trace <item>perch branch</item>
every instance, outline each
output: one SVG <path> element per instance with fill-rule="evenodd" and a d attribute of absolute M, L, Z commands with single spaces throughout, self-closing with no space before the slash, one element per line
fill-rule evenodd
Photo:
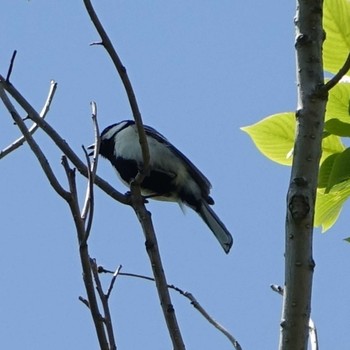
<path fill-rule="evenodd" d="M 176 350 L 180 350 L 185 349 L 185 347 L 177 321 L 174 309 L 170 297 L 158 247 L 157 241 L 150 215 L 150 213 L 146 210 L 140 189 L 140 185 L 147 174 L 149 165 L 150 157 L 146 135 L 143 127 L 141 115 L 133 89 L 125 68 L 111 42 L 98 17 L 92 5 L 90 0 L 84 0 L 84 3 L 91 20 L 100 36 L 104 47 L 112 60 L 126 91 L 138 131 L 139 141 L 141 147 L 143 159 L 143 167 L 138 173 L 130 188 L 131 192 L 131 204 L 139 220 L 143 230 L 146 242 L 146 249 L 150 260 L 161 305 L 168 329 L 173 345 Z"/>
<path fill-rule="evenodd" d="M 150 158 L 150 156 L 146 136 L 143 126 L 141 114 L 137 102 L 135 94 L 126 69 L 114 48 L 112 43 L 102 25 L 94 9 L 90 0 L 84 0 L 84 3 L 91 20 L 97 31 L 102 41 L 101 43 L 109 55 L 117 71 L 124 86 L 129 102 L 137 128 L 143 157 L 143 167 L 136 178 L 137 183 L 141 183 L 148 170 Z"/>
<path fill-rule="evenodd" d="M 141 225 L 145 238 L 145 242 L 146 250 L 148 254 L 160 302 L 171 340 L 175 350 L 184 350 L 185 346 L 182 337 L 177 321 L 175 310 L 172 304 L 162 263 L 157 240 L 150 214 L 147 210 L 140 192 L 140 188 L 137 184 L 133 183 L 131 185 L 131 195 L 133 208 Z"/>

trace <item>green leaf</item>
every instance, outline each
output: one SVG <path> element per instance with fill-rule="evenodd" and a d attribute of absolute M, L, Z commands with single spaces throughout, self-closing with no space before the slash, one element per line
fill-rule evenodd
<path fill-rule="evenodd" d="M 348 148 L 345 150 L 336 157 L 331 175 L 328 187 L 327 186 L 327 191 L 329 191 L 333 186 L 342 182 L 350 179 L 350 148 Z"/>
<path fill-rule="evenodd" d="M 336 158 L 338 157 L 340 153 L 334 153 L 336 154 L 332 154 L 323 161 L 320 167 L 318 178 L 318 188 L 329 188 L 330 184 L 330 179 Z"/>
<path fill-rule="evenodd" d="M 346 0 L 324 0 L 323 17 L 323 25 L 326 32 L 326 39 L 323 46 L 323 57 L 324 69 L 332 73 L 337 73 L 344 63 L 350 51 L 350 1 Z"/>
<path fill-rule="evenodd" d="M 322 142 L 322 155 L 321 159 L 320 164 L 327 158 L 331 155 L 335 153 L 339 153 L 343 152 L 345 148 L 339 136 L 334 135 L 330 135 L 326 137 L 325 137 Z"/>
<path fill-rule="evenodd" d="M 336 118 L 345 123 L 350 123 L 350 83 L 341 82 L 334 87 L 330 90 L 327 104 L 326 113 L 326 121 Z M 327 127 L 327 121 L 326 124 Z"/>
<path fill-rule="evenodd" d="M 334 119 L 329 119 L 329 120 L 325 122 L 325 130 L 331 134 L 344 137 L 350 137 L 350 123 L 345 123 L 339 120 L 340 119 L 332 118 Z"/>
<path fill-rule="evenodd" d="M 319 178 L 319 188 L 325 187 L 325 193 L 328 193 L 332 187 L 342 182 L 350 179 L 350 148 L 347 149 L 340 153 L 336 153 L 330 156 L 321 164 Z"/>
<path fill-rule="evenodd" d="M 324 190 L 320 189 L 317 190 L 315 213 L 314 225 L 317 227 L 322 225 L 322 232 L 326 231 L 334 225 L 339 216 L 344 203 L 348 199 L 350 195 L 350 181 L 346 181 L 342 183 L 334 186 L 329 193 L 324 193 Z"/>
<path fill-rule="evenodd" d="M 346 238 L 344 240 L 349 243 L 350 243 L 350 237 Z"/>
<path fill-rule="evenodd" d="M 295 129 L 295 114 L 291 112 L 272 115 L 263 119 L 255 124 L 240 128 L 244 131 L 251 137 L 254 143 L 261 153 L 271 160 L 283 165 L 291 166 L 292 162 L 292 153 L 294 145 Z M 330 135 L 323 139 L 322 144 L 322 155 L 321 162 L 332 154 L 342 152 L 345 148 L 338 136 Z"/>
<path fill-rule="evenodd" d="M 283 113 L 272 115 L 250 126 L 242 127 L 241 130 L 245 131 L 252 139 L 254 143 L 261 153 L 271 160 L 283 165 L 291 165 L 292 159 L 289 155 L 294 146 L 295 126 L 295 113 L 289 112 L 291 113 Z"/>

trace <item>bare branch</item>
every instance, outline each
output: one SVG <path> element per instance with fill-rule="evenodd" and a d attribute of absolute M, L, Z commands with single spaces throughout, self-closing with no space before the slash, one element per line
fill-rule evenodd
<path fill-rule="evenodd" d="M 102 25 L 94 9 L 90 0 L 84 0 L 84 3 L 91 20 L 95 27 L 102 40 L 100 44 L 104 46 L 114 64 L 117 71 L 123 84 L 128 97 L 129 102 L 137 128 L 139 137 L 139 141 L 141 146 L 143 158 L 143 169 L 140 171 L 135 180 L 139 183 L 143 182 L 144 177 L 147 173 L 149 165 L 150 157 L 146 136 L 144 129 L 141 114 L 137 102 L 136 97 L 129 78 L 126 69 L 113 46 L 113 45 Z"/>
<path fill-rule="evenodd" d="M 339 83 L 339 82 L 348 72 L 350 68 L 350 52 L 344 64 L 341 68 L 336 75 L 335 75 L 324 85 L 324 89 L 327 91 L 331 90 L 335 85 Z"/>
<path fill-rule="evenodd" d="M 13 68 L 14 62 L 17 52 L 17 50 L 14 50 L 14 51 L 11 58 L 10 64 L 6 78 L 6 81 L 9 82 L 10 78 Z"/>
<path fill-rule="evenodd" d="M 51 81 L 48 95 L 44 105 L 40 113 L 40 117 L 43 119 L 45 118 L 49 110 L 57 87 L 57 83 L 53 81 Z M 0 159 L 4 157 L 19 147 L 24 144 L 25 140 L 24 136 L 22 135 L 10 145 L 0 151 Z M 38 124 L 34 123 L 33 124 L 28 130 L 28 131 L 32 136 L 34 133 L 38 128 Z"/>
<path fill-rule="evenodd" d="M 49 136 L 58 147 L 69 159 L 77 169 L 83 176 L 88 177 L 88 172 L 87 167 L 70 147 L 67 143 L 51 126 L 46 120 L 42 119 L 36 111 L 30 104 L 13 85 L 6 82 L 4 78 L 0 74 L 0 84 L 17 102 L 28 114 L 31 119 Z M 96 185 L 101 188 L 104 192 L 114 199 L 121 203 L 130 205 L 130 198 L 122 194 L 116 190 L 107 182 L 101 178 L 96 174 L 95 181 Z"/>
<path fill-rule="evenodd" d="M 76 188 L 75 175 L 75 170 L 70 167 L 66 156 L 62 156 L 62 164 L 65 170 L 71 193 L 71 198 L 67 202 L 70 208 L 75 225 L 79 243 L 79 249 L 80 257 L 83 273 L 83 278 L 86 291 L 88 298 L 88 302 L 85 302 L 83 298 L 79 298 L 83 303 L 89 307 L 92 316 L 101 350 L 110 350 L 104 327 L 104 320 L 100 313 L 94 287 L 94 281 L 92 275 L 92 267 L 90 264 L 90 259 L 86 237 L 84 221 L 81 217 Z"/>
<path fill-rule="evenodd" d="M 110 321 L 107 328 L 108 334 L 111 341 L 110 347 L 105 332 L 105 322 L 110 317 L 109 313 L 105 319 L 100 314 L 95 292 L 88 250 L 87 239 L 88 235 L 85 229 L 85 217 L 83 219 L 80 213 L 76 183 L 75 174 L 75 169 L 70 167 L 66 156 L 62 156 L 62 163 L 66 173 L 69 185 L 70 192 L 64 190 L 60 185 L 41 150 L 32 137 L 23 121 L 15 109 L 7 95 L 5 89 L 9 92 L 27 113 L 30 118 L 41 127 L 48 126 L 46 130 L 49 136 L 56 135 L 57 139 L 51 138 L 56 142 L 60 143 L 62 148 L 66 147 L 75 160 L 81 161 L 69 147 L 47 123 L 41 119 L 39 115 L 33 107 L 14 89 L 12 85 L 6 81 L 0 75 L 0 96 L 22 133 L 25 139 L 38 159 L 53 188 L 66 200 L 69 205 L 75 224 L 78 237 L 81 263 L 82 265 L 85 288 L 88 296 L 88 300 L 82 297 L 78 298 L 90 309 L 101 349 L 106 350 L 116 349 L 114 338 L 111 335 L 112 326 Z M 90 212 L 87 205 L 84 213 L 89 212 L 89 216 L 87 228 L 90 229 L 93 215 L 93 183 L 96 172 L 97 162 L 97 155 L 96 153 L 92 166 L 84 148 L 89 167 L 84 166 L 87 172 L 89 179 L 87 202 L 90 202 Z M 96 107 L 93 103 L 93 118 L 95 129 L 95 136 L 97 147 L 96 152 L 98 152 L 99 142 L 99 132 L 96 117 Z M 49 106 L 51 102 L 53 93 L 50 93 L 46 106 L 44 107 L 43 114 L 46 114 Z"/>
<path fill-rule="evenodd" d="M 95 259 L 90 259 L 90 263 L 96 286 L 102 305 L 104 312 L 104 323 L 105 323 L 111 350 L 116 350 L 116 345 L 115 340 L 110 311 L 109 309 L 108 298 L 109 295 L 105 294 L 104 294 L 101 282 L 99 278 L 98 271 L 98 267 Z"/>
<path fill-rule="evenodd" d="M 69 184 L 70 192 L 64 190 L 59 183 L 51 169 L 43 153 L 30 134 L 25 124 L 17 112 L 7 96 L 2 84 L 0 84 L 0 97 L 9 111 L 35 155 L 38 159 L 42 167 L 52 186 L 60 196 L 64 198 L 69 205 L 75 224 L 80 245 L 80 256 L 83 272 L 84 283 L 88 297 L 88 301 L 80 297 L 80 299 L 85 305 L 89 307 L 94 323 L 101 349 L 106 350 L 115 349 L 109 347 L 104 327 L 104 321 L 100 314 L 94 288 L 93 278 L 92 277 L 85 229 L 84 225 L 84 221 L 81 217 L 79 207 L 75 177 L 75 169 L 71 169 L 66 156 L 62 156 L 62 163 L 66 173 Z"/>
<path fill-rule="evenodd" d="M 62 197 L 67 200 L 70 196 L 68 192 L 64 190 L 58 181 L 51 168 L 44 154 L 29 132 L 25 124 L 17 112 L 15 108 L 11 102 L 2 86 L 0 84 L 0 97 L 23 135 L 25 139 L 28 143 L 31 149 L 37 158 L 42 168 L 50 183 L 56 192 Z"/>
<path fill-rule="evenodd" d="M 232 334 L 228 332 L 225 328 L 212 318 L 191 293 L 185 291 L 173 285 L 167 285 L 167 288 L 171 289 L 176 291 L 188 299 L 189 299 L 191 303 L 197 311 L 199 311 L 204 318 L 222 333 L 226 336 L 233 345 L 236 350 L 240 350 L 242 349 L 238 341 L 234 338 Z M 155 282 L 154 278 L 138 274 L 124 272 L 120 272 L 121 265 L 115 272 L 109 270 L 105 270 L 103 267 L 99 266 L 98 271 L 106 273 L 113 273 L 113 277 L 117 274 L 121 276 L 133 277 Z"/>

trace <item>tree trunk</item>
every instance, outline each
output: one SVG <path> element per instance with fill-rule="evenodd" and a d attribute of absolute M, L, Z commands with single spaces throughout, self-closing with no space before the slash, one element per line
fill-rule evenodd
<path fill-rule="evenodd" d="M 279 350 L 306 350 L 308 342 L 308 325 L 310 316 L 313 269 L 315 265 L 312 254 L 313 223 L 319 163 L 321 155 L 321 146 L 327 95 L 324 88 L 324 82 L 322 58 L 322 47 L 324 36 L 322 25 L 322 0 L 298 0 L 295 21 L 296 29 L 298 104 L 296 115 L 297 127 L 290 183 L 287 196 L 285 271 L 285 282 L 283 307 Z"/>

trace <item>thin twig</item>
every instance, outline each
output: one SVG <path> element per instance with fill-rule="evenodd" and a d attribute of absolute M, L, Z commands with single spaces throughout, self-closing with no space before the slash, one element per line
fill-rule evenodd
<path fill-rule="evenodd" d="M 99 150 L 100 146 L 100 136 L 98 124 L 97 119 L 97 113 L 96 102 L 91 102 L 92 110 L 92 118 L 94 126 L 95 142 L 94 152 L 93 157 L 92 163 L 91 164 L 89 156 L 84 146 L 83 148 L 88 166 L 88 184 L 86 192 L 86 197 L 81 216 L 84 221 L 87 222 L 85 232 L 86 230 L 86 240 L 89 236 L 92 225 L 92 221 L 94 209 L 94 195 L 93 186 L 97 170 Z"/>
<path fill-rule="evenodd" d="M 56 192 L 62 197 L 67 200 L 70 196 L 68 192 L 62 187 L 54 174 L 44 154 L 29 132 L 25 124 L 17 112 L 15 108 L 11 102 L 2 86 L 0 84 L 0 97 L 11 115 L 16 124 L 19 128 L 25 139 L 33 152 L 37 158 L 42 168 L 50 183 Z"/>
<path fill-rule="evenodd" d="M 49 110 L 57 87 L 57 83 L 53 81 L 51 81 L 48 95 L 44 105 L 40 113 L 40 118 L 44 119 L 46 116 Z M 11 144 L 2 150 L 0 152 L 0 159 L 4 157 L 25 143 L 25 139 L 23 135 L 20 137 Z M 28 131 L 32 136 L 34 133 L 38 128 L 38 124 L 34 123 L 33 124 L 28 130 Z"/>
<path fill-rule="evenodd" d="M 119 265 L 118 267 L 113 274 L 113 276 L 111 280 L 110 285 L 107 291 L 106 295 L 107 301 L 109 298 L 115 283 L 116 279 L 120 273 L 120 271 L 122 267 L 122 265 Z"/>
<path fill-rule="evenodd" d="M 86 165 L 82 161 L 70 147 L 67 143 L 46 120 L 42 119 L 35 109 L 31 105 L 13 85 L 6 82 L 4 78 L 0 74 L 0 84 L 16 101 L 26 112 L 29 116 L 53 141 L 58 147 L 68 158 L 77 169 L 83 176 L 88 177 L 88 171 Z M 122 194 L 116 190 L 107 182 L 97 175 L 95 176 L 95 184 L 111 197 L 121 203 L 130 205 L 130 197 Z"/>
<path fill-rule="evenodd" d="M 188 298 L 191 302 L 191 303 L 208 321 L 210 323 L 227 337 L 233 345 L 237 350 L 242 350 L 241 346 L 235 338 L 221 325 L 212 318 L 203 308 L 193 296 L 191 293 L 185 292 L 184 291 L 184 296 Z"/>
<path fill-rule="evenodd" d="M 85 199 L 82 211 L 81 212 L 81 216 L 85 223 L 87 217 L 89 218 L 86 227 L 89 230 L 86 230 L 86 234 L 87 234 L 85 239 L 88 239 L 89 234 L 91 229 L 91 225 L 92 223 L 90 218 L 92 218 L 94 210 L 94 202 L 93 181 L 92 168 L 90 159 L 87 151 L 85 147 L 83 145 L 82 148 L 86 159 L 88 172 L 88 179 L 86 191 Z"/>
<path fill-rule="evenodd" d="M 350 52 L 345 62 L 341 68 L 336 75 L 335 75 L 325 84 L 323 88 L 327 91 L 331 90 L 336 84 L 338 84 L 341 79 L 346 75 L 350 68 Z"/>
<path fill-rule="evenodd" d="M 6 78 L 6 81 L 9 82 L 12 71 L 13 70 L 14 62 L 17 52 L 17 50 L 14 50 L 14 51 L 11 58 L 10 64 Z"/>
<path fill-rule="evenodd" d="M 181 289 L 173 285 L 167 285 L 168 288 L 176 291 L 188 299 L 196 310 L 210 323 L 222 333 L 226 336 L 235 348 L 237 350 L 242 350 L 241 346 L 231 333 L 230 333 L 221 325 L 211 317 L 208 313 L 200 304 L 192 294 Z M 123 272 L 119 272 L 120 269 L 118 267 L 118 275 L 121 276 L 133 277 L 143 279 L 150 281 L 155 281 L 155 279 L 151 277 L 138 274 Z M 103 267 L 99 266 L 98 271 L 101 273 L 112 273 L 115 275 L 116 272 L 104 269 Z"/>
<path fill-rule="evenodd" d="M 81 296 L 80 295 L 78 299 L 86 306 L 90 309 L 89 303 L 87 299 L 86 299 Z"/>

